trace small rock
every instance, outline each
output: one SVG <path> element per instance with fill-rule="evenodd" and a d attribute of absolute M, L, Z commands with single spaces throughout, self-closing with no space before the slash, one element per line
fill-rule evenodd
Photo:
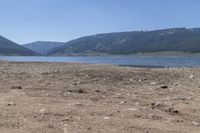
<path fill-rule="evenodd" d="M 137 106 L 141 104 L 138 102 L 135 103 L 136 107 Z"/>
<path fill-rule="evenodd" d="M 8 106 L 16 106 L 16 104 L 11 102 L 12 103 L 8 103 Z"/>
<path fill-rule="evenodd" d="M 11 89 L 22 89 L 22 87 L 20 86 L 12 86 Z"/>
<path fill-rule="evenodd" d="M 187 99 L 183 97 L 178 97 L 174 99 L 176 100 L 180 100 L 185 101 Z"/>
<path fill-rule="evenodd" d="M 136 108 L 128 108 L 129 111 L 136 111 Z"/>
<path fill-rule="evenodd" d="M 82 82 L 78 81 L 75 83 L 74 84 L 75 86 L 80 84 Z"/>
<path fill-rule="evenodd" d="M 196 126 L 199 126 L 200 124 L 195 121 L 194 121 L 190 123 L 194 125 Z"/>
<path fill-rule="evenodd" d="M 151 108 L 153 109 L 158 108 L 165 107 L 165 104 L 163 103 L 158 102 L 156 103 L 151 103 Z"/>
<path fill-rule="evenodd" d="M 189 76 L 190 79 L 194 79 L 195 77 L 192 75 Z"/>
<path fill-rule="evenodd" d="M 157 83 L 155 82 L 151 82 L 150 85 L 157 85 Z"/>
<path fill-rule="evenodd" d="M 77 90 L 68 90 L 69 93 L 77 93 L 81 94 L 86 93 L 83 89 L 79 89 Z"/>
<path fill-rule="evenodd" d="M 86 129 L 91 130 L 92 130 L 92 127 L 89 127 Z"/>
<path fill-rule="evenodd" d="M 111 118 L 107 117 L 104 117 L 105 120 L 109 120 Z"/>
<path fill-rule="evenodd" d="M 96 102 L 99 100 L 97 97 L 94 97 L 90 98 L 91 101 Z"/>
<path fill-rule="evenodd" d="M 66 118 L 61 121 L 69 121 L 71 119 L 67 117 Z"/>
<path fill-rule="evenodd" d="M 124 104 L 128 102 L 126 101 L 120 101 L 119 105 L 120 104 Z"/>
<path fill-rule="evenodd" d="M 179 119 L 177 120 L 172 121 L 175 122 L 180 123 L 185 121 Z"/>
<path fill-rule="evenodd" d="M 40 113 L 43 113 L 47 110 L 43 109 L 42 109 L 41 108 Z"/>
<path fill-rule="evenodd" d="M 85 106 L 81 103 L 77 102 L 76 104 L 75 102 L 75 106 L 80 107 L 81 107 Z"/>
<path fill-rule="evenodd" d="M 130 82 L 133 82 L 133 79 L 129 79 Z"/>
<path fill-rule="evenodd" d="M 95 90 L 95 92 L 99 93 L 101 91 L 99 90 Z"/>
<path fill-rule="evenodd" d="M 168 87 L 167 85 L 163 85 L 161 86 L 160 87 L 160 88 L 165 89 L 169 88 Z"/>
<path fill-rule="evenodd" d="M 158 120 L 162 119 L 162 117 L 157 115 L 152 115 L 151 118 L 153 120 Z"/>
<path fill-rule="evenodd" d="M 50 75 L 50 77 L 54 77 L 56 75 Z"/>
<path fill-rule="evenodd" d="M 176 83 L 175 82 L 174 86 L 178 86 L 180 84 Z"/>
<path fill-rule="evenodd" d="M 137 80 L 140 82 L 143 80 L 141 79 Z"/>
<path fill-rule="evenodd" d="M 166 111 L 169 112 L 171 114 L 180 114 L 180 112 L 172 107 L 173 108 L 170 108 Z"/>
<path fill-rule="evenodd" d="M 50 129 L 54 128 L 54 126 L 50 124 L 49 123 L 48 128 L 52 128 Z"/>
<path fill-rule="evenodd" d="M 80 90 L 79 88 L 78 93 L 83 94 L 81 93 L 86 93 L 81 89 Z"/>

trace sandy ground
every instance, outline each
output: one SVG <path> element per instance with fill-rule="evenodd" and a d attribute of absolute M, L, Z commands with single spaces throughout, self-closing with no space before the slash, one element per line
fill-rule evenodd
<path fill-rule="evenodd" d="M 16 63 L 0 62 L 0 133 L 200 133 L 200 68 L 156 68 L 152 69 L 142 68 L 132 68 L 120 67 L 109 65 L 89 65 L 79 64 L 57 63 Z"/>

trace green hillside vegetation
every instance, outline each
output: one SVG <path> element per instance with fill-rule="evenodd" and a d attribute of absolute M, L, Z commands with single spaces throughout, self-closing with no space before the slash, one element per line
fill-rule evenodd
<path fill-rule="evenodd" d="M 171 28 L 173 29 L 168 29 L 152 31 L 139 31 L 129 32 L 113 33 L 99 34 L 91 36 L 82 37 L 68 42 L 64 45 L 58 48 L 51 49 L 48 53 L 48 55 L 58 55 L 56 56 L 65 55 L 74 55 L 91 54 L 95 53 L 110 54 L 122 54 L 147 53 L 156 52 L 171 51 L 184 52 L 193 53 L 200 52 L 200 28 L 189 29 L 183 28 Z"/>

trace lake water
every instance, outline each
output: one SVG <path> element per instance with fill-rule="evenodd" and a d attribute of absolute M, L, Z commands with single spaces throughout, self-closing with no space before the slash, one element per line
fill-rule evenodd
<path fill-rule="evenodd" d="M 112 64 L 116 65 L 133 66 L 143 66 L 162 67 L 200 67 L 200 57 L 158 57 L 138 56 L 120 56 L 100 57 L 50 57 L 30 56 L 0 56 L 0 60 L 6 61 L 25 62 L 61 62 L 82 63 L 101 64 Z"/>

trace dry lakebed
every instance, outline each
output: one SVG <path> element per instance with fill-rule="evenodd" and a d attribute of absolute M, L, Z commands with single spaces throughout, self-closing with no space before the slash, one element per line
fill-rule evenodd
<path fill-rule="evenodd" d="M 7 62 L 0 62 L 0 133 L 200 133 L 200 68 L 144 68 L 122 67 L 111 65 L 99 65 L 67 63 Z"/>

